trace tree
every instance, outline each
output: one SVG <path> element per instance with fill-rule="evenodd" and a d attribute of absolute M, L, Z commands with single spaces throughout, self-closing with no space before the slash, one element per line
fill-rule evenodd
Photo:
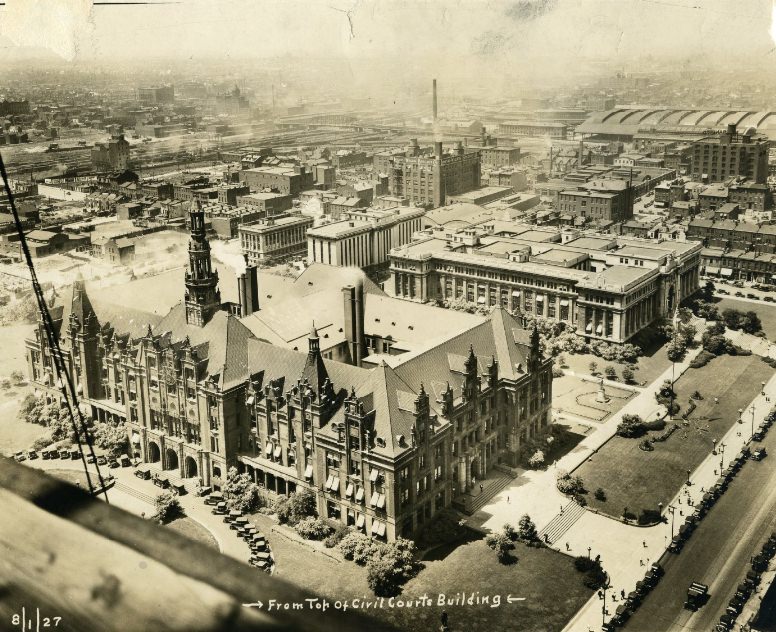
<path fill-rule="evenodd" d="M 261 506 L 261 498 L 258 487 L 250 478 L 247 473 L 238 474 L 237 469 L 233 467 L 227 471 L 227 479 L 223 490 L 226 501 L 230 509 L 238 510 L 247 513 L 253 512 Z"/>
<path fill-rule="evenodd" d="M 702 335 L 702 343 L 703 349 L 716 356 L 726 353 L 729 347 L 729 341 L 722 335 L 710 335 L 709 330 Z"/>
<path fill-rule="evenodd" d="M 643 421 L 639 415 L 631 414 L 624 414 L 621 419 L 621 421 L 616 430 L 616 434 L 625 438 L 636 438 L 642 436 L 646 431 L 646 427 Z"/>
<path fill-rule="evenodd" d="M 714 297 L 715 287 L 714 283 L 709 280 L 704 285 L 702 289 L 702 293 L 703 299 L 707 302 L 712 301 Z"/>
<path fill-rule="evenodd" d="M 538 540 L 538 533 L 535 525 L 528 514 L 524 514 L 520 519 L 518 525 L 518 532 L 519 538 L 525 542 L 532 542 Z"/>
<path fill-rule="evenodd" d="M 316 500 L 314 495 L 311 490 L 305 489 L 291 494 L 288 497 L 279 499 L 276 503 L 275 508 L 280 524 L 286 523 L 293 526 L 302 519 L 306 517 L 315 515 Z"/>
<path fill-rule="evenodd" d="M 591 361 L 588 366 L 590 374 L 592 375 L 596 375 L 598 367 L 598 366 L 597 362 L 593 361 Z"/>
<path fill-rule="evenodd" d="M 545 456 L 543 451 L 537 449 L 535 453 L 531 456 L 528 462 L 530 467 L 534 469 L 540 468 L 544 464 L 545 460 Z"/>
<path fill-rule="evenodd" d="M 108 451 L 112 457 L 116 458 L 121 455 L 129 452 L 129 443 L 126 428 L 122 425 L 116 426 L 106 423 L 98 423 L 93 434 L 95 443 L 97 446 Z"/>
<path fill-rule="evenodd" d="M 489 534 L 485 540 L 487 546 L 495 551 L 498 561 L 504 563 L 510 559 L 510 552 L 514 547 L 513 543 L 505 533 L 496 533 L 494 534 Z"/>
<path fill-rule="evenodd" d="M 12 371 L 10 375 L 11 379 L 16 386 L 21 385 L 25 383 L 25 377 L 23 373 L 18 370 L 14 370 L 16 371 Z"/>
<path fill-rule="evenodd" d="M 685 307 L 680 307 L 677 311 L 678 320 L 683 324 L 689 324 L 693 316 L 692 312 L 689 308 Z"/>
<path fill-rule="evenodd" d="M 633 383 L 635 375 L 633 370 L 628 367 L 624 367 L 622 370 L 622 380 L 627 384 Z"/>
<path fill-rule="evenodd" d="M 615 380 L 617 376 L 617 375 L 615 367 L 611 365 L 607 365 L 604 369 L 604 373 L 609 380 Z"/>
<path fill-rule="evenodd" d="M 741 320 L 741 326 L 744 332 L 751 334 L 754 334 L 762 330 L 762 324 L 756 312 L 750 310 L 746 312 Z"/>
<path fill-rule="evenodd" d="M 681 338 L 677 337 L 667 346 L 667 357 L 672 362 L 679 362 L 683 360 L 687 352 L 686 346 Z"/>
<path fill-rule="evenodd" d="M 726 327 L 730 329 L 737 330 L 741 328 L 742 313 L 736 310 L 732 309 L 725 309 L 722 313 L 722 319 L 724 322 Z"/>
<path fill-rule="evenodd" d="M 689 347 L 693 345 L 697 333 L 697 329 L 692 323 L 688 323 L 681 326 L 680 329 L 680 337 L 685 347 Z"/>
<path fill-rule="evenodd" d="M 156 497 L 155 502 L 156 513 L 153 518 L 161 524 L 165 524 L 179 517 L 185 515 L 176 495 L 171 492 L 163 492 Z"/>

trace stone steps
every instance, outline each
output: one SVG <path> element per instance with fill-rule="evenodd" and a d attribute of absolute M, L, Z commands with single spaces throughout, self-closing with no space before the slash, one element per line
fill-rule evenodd
<path fill-rule="evenodd" d="M 585 513 L 585 509 L 574 501 L 570 501 L 563 509 L 563 512 L 558 514 L 540 531 L 539 536 L 542 541 L 552 544 L 561 538 Z"/>
<path fill-rule="evenodd" d="M 474 514 L 488 504 L 494 496 L 506 487 L 513 481 L 512 477 L 503 475 L 496 478 L 488 479 L 482 482 L 483 486 L 483 491 L 473 498 L 468 504 L 466 513 L 470 514 Z"/>

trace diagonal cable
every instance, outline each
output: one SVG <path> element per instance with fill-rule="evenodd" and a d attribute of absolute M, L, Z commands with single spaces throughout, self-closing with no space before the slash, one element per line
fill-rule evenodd
<path fill-rule="evenodd" d="M 57 375 L 57 384 L 67 407 L 72 427 L 75 433 L 77 443 L 90 491 L 94 494 L 95 488 L 91 478 L 84 449 L 85 444 L 97 470 L 97 476 L 106 501 L 108 502 L 107 491 L 95 454 L 92 437 L 81 412 L 75 387 L 63 357 L 53 322 L 44 295 L 37 277 L 33 262 L 13 196 L 2 155 L 0 153 L 0 171 L 11 208 L 22 251 L 29 271 L 33 288 L 46 335 L 49 350 Z"/>

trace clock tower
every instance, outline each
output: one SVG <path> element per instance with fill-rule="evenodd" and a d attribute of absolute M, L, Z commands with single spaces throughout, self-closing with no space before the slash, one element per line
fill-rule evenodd
<path fill-rule="evenodd" d="M 200 327 L 204 327 L 215 312 L 221 308 L 221 299 L 218 287 L 218 272 L 213 270 L 210 252 L 210 246 L 206 236 L 204 214 L 198 201 L 194 201 L 190 216 L 189 267 L 185 276 L 186 292 L 185 296 L 186 318 L 188 324 Z"/>

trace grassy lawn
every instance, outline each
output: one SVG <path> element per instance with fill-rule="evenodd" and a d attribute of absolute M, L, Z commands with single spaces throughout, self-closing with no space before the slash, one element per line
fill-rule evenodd
<path fill-rule="evenodd" d="M 0 426 L 0 454 L 9 456 L 18 451 L 29 449 L 35 440 L 48 434 L 48 428 L 34 424 L 30 424 L 17 418 L 19 405 L 23 396 L 23 392 L 18 398 L 0 403 L 0 418 L 2 422 Z"/>
<path fill-rule="evenodd" d="M 566 412 L 596 422 L 602 421 L 623 407 L 634 394 L 632 390 L 618 388 L 605 385 L 605 390 L 609 398 L 609 402 L 601 403 L 595 401 L 598 390 L 598 384 L 573 376 L 565 375 L 553 380 L 553 409 L 560 414 Z"/>
<path fill-rule="evenodd" d="M 366 612 L 385 620 L 408 632 L 424 632 L 438 629 L 441 611 L 446 609 L 452 630 L 482 631 L 503 630 L 522 632 L 561 630 L 572 616 L 589 598 L 592 592 L 582 584 L 583 576 L 574 569 L 572 559 L 552 550 L 529 548 L 519 544 L 514 552 L 518 558 L 517 564 L 501 565 L 480 538 L 459 546 L 441 559 L 426 560 L 420 574 L 405 585 L 400 599 L 407 600 L 427 595 L 435 605 L 422 608 L 385 608 Z M 265 535 L 276 563 L 275 574 L 282 579 L 331 599 L 373 599 L 373 594 L 367 585 L 365 568 L 348 561 L 339 562 L 270 530 L 275 523 L 265 516 L 258 514 L 250 518 Z M 497 609 L 487 605 L 461 606 L 436 606 L 440 592 L 451 598 L 461 592 L 492 596 L 501 595 L 501 605 Z M 506 604 L 507 594 L 527 598 L 521 602 Z"/>
<path fill-rule="evenodd" d="M 196 521 L 189 517 L 181 517 L 167 524 L 166 526 L 189 538 L 197 541 L 217 550 L 219 549 L 217 542 L 211 533 L 204 527 Z"/>
<path fill-rule="evenodd" d="M 697 390 L 703 395 L 685 427 L 679 419 L 680 428 L 665 442 L 656 443 L 652 452 L 641 451 L 638 446 L 641 440 L 615 437 L 608 442 L 590 459 L 573 473 L 582 477 L 588 493 L 586 498 L 590 506 L 617 517 L 621 516 L 625 507 L 638 517 L 645 510 L 656 510 L 659 501 L 666 505 L 678 491 L 686 479 L 688 469 L 694 470 L 712 451 L 712 439 L 719 439 L 737 421 L 739 408 L 745 408 L 761 389 L 761 382 L 769 380 L 774 371 L 753 354 L 752 356 L 725 356 L 716 358 L 700 369 L 689 369 L 676 383 L 677 402 L 686 410 L 691 393 Z M 599 487 L 603 489 L 607 497 L 605 501 L 596 500 L 593 493 Z M 714 397 L 719 397 L 719 404 L 714 404 Z"/>
<path fill-rule="evenodd" d="M 86 476 L 84 472 L 79 470 L 53 469 L 47 469 L 45 473 L 56 477 L 73 485 L 80 486 L 83 490 L 88 490 L 88 484 Z M 92 475 L 92 481 L 97 486 L 98 482 L 96 475 Z"/>
<path fill-rule="evenodd" d="M 756 312 L 761 321 L 763 329 L 769 340 L 776 341 L 776 304 L 771 304 L 760 302 L 756 303 L 725 298 L 714 302 L 721 313 L 726 309 L 733 309 L 744 312 L 751 311 Z"/>

